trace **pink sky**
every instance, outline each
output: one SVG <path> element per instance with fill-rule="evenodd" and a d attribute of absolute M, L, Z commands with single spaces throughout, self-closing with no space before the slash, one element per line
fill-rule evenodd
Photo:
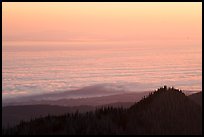
<path fill-rule="evenodd" d="M 16 3 L 8 2 L 10 3 L 3 2 L 2 7 L 3 39 L 3 43 L 21 42 L 25 42 L 29 43 L 34 42 L 51 42 L 53 41 L 62 42 L 136 42 L 141 41 L 147 44 L 156 43 L 165 44 L 165 43 L 174 41 L 175 44 L 187 45 L 186 44 L 201 46 L 202 34 L 202 2 L 177 3 L 162 3 L 158 2 L 150 3 L 143 3 L 139 2 L 131 3 L 88 3 L 70 3 L 72 2 L 64 3 Z"/>

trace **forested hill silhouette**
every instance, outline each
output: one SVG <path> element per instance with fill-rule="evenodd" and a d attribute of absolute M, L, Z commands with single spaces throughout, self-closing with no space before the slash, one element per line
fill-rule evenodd
<path fill-rule="evenodd" d="M 3 134 L 90 134 L 88 135 L 97 134 L 151 134 L 149 135 L 158 134 L 202 134 L 202 111 L 201 106 L 197 104 L 191 100 L 180 90 L 172 88 L 168 88 L 165 86 L 151 93 L 140 101 L 136 103 L 129 108 L 125 109 L 123 108 L 119 108 L 105 107 L 92 111 L 85 113 L 78 113 L 80 112 L 66 114 L 61 116 L 49 116 L 36 119 L 29 122 L 22 122 L 18 125 L 13 128 L 2 129 Z"/>
<path fill-rule="evenodd" d="M 195 102 L 201 106 L 202 109 L 202 92 L 197 92 L 199 93 L 195 93 L 189 96 L 188 97 Z"/>
<path fill-rule="evenodd" d="M 202 134 L 202 108 L 197 104 L 193 101 L 191 100 L 180 90 L 172 88 L 167 88 L 165 85 L 164 87 L 159 89 L 152 93 L 150 93 L 148 97 L 144 97 L 141 101 L 130 107 L 128 115 L 129 115 L 129 119 L 132 119 L 129 124 L 131 126 L 138 127 L 142 127 L 141 134 L 145 133 L 156 134 Z M 139 119 L 135 118 L 133 117 L 138 117 Z M 141 131 L 139 129 L 137 133 Z M 135 134 L 135 131 L 131 132 Z"/>

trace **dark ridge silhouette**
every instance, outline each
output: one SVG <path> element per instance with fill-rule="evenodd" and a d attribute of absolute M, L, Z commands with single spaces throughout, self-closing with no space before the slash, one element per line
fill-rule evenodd
<path fill-rule="evenodd" d="M 160 135 L 165 134 L 163 135 L 178 134 L 186 135 L 195 134 L 202 134 L 202 110 L 200 106 L 190 99 L 180 90 L 172 88 L 168 88 L 165 86 L 151 93 L 140 101 L 136 103 L 129 108 L 124 108 L 120 107 L 116 108 L 110 107 L 102 107 L 94 111 L 90 111 L 85 113 L 80 113 L 77 111 L 74 113 L 68 113 L 64 115 L 58 116 L 49 116 L 33 119 L 27 123 L 23 121 L 18 125 L 12 128 L 3 128 L 2 133 L 7 135 L 12 134 L 26 134 L 30 135 L 43 134 L 55 135 L 66 134 L 66 135 L 81 134 L 85 135 L 86 134 L 90 135 L 95 134 L 132 134 L 136 135 L 141 134 Z"/>
<path fill-rule="evenodd" d="M 28 121 L 33 118 L 36 118 L 45 116 L 50 115 L 55 115 L 53 116 L 62 115 L 68 113 L 73 113 L 78 110 L 79 112 L 83 113 L 89 111 L 91 111 L 95 109 L 93 106 L 89 106 L 85 105 L 81 106 L 76 106 L 68 107 L 53 105 L 46 105 L 40 104 L 42 105 L 35 105 L 11 106 L 3 107 L 2 110 L 2 127 L 11 127 L 16 125 L 20 123 L 20 121 Z"/>
<path fill-rule="evenodd" d="M 188 96 L 189 98 L 195 102 L 201 106 L 203 105 L 202 104 L 202 92 L 198 92 L 200 93 L 195 93 L 191 95 Z M 203 107 L 201 107 L 201 108 L 202 108 Z"/>
<path fill-rule="evenodd" d="M 116 102 L 118 103 L 114 103 L 96 106 L 85 105 L 77 106 L 72 106 L 66 107 L 68 106 L 50 105 L 45 105 L 41 104 L 37 105 L 29 105 L 11 106 L 7 106 L 2 108 L 2 127 L 12 127 L 20 123 L 20 121 L 28 121 L 33 118 L 44 117 L 42 116 L 53 115 L 53 116 L 62 115 L 68 113 L 73 113 L 77 111 L 77 109 L 80 113 L 84 113 L 90 111 L 94 111 L 96 108 L 112 106 L 113 107 L 120 107 L 127 108 L 131 106 L 134 102 Z"/>

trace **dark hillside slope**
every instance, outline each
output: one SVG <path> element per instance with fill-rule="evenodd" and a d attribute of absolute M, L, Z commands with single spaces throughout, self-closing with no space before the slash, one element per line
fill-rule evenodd
<path fill-rule="evenodd" d="M 165 86 L 165 88 L 161 88 L 156 91 L 152 93 L 146 98 L 144 98 L 139 102 L 132 106 L 129 110 L 129 119 L 132 119 L 129 124 L 128 130 L 131 126 L 138 127 L 137 129 L 142 128 L 142 130 L 137 130 L 129 131 L 129 133 L 140 133 L 155 134 L 159 133 L 164 134 L 201 134 L 202 132 L 202 111 L 201 107 L 192 101 L 179 90 L 170 88 L 168 90 Z"/>
<path fill-rule="evenodd" d="M 23 106 L 12 106 L 2 107 L 2 126 L 5 127 L 9 126 L 10 127 L 14 126 L 20 123 L 20 121 L 28 121 L 33 118 L 44 117 L 42 116 L 53 115 L 53 116 L 62 115 L 68 113 L 73 113 L 77 111 L 77 110 L 80 112 L 85 112 L 90 111 L 95 109 L 94 107 L 90 106 L 77 106 L 69 107 L 50 105 L 27 105 Z"/>
<path fill-rule="evenodd" d="M 17 126 L 13 128 L 6 129 L 2 129 L 3 134 L 136 134 L 134 135 L 141 134 L 202 134 L 202 111 L 201 107 L 191 100 L 186 96 L 179 90 L 171 88 L 164 87 L 159 89 L 148 96 L 142 99 L 140 102 L 136 103 L 127 109 L 123 108 L 117 108 L 107 107 L 98 109 L 93 112 L 82 113 L 68 114 L 60 116 L 49 116 L 36 119 L 29 122 L 22 122 Z"/>
<path fill-rule="evenodd" d="M 193 94 L 188 96 L 189 98 L 198 104 L 202 106 L 202 92 L 197 92 L 199 93 L 195 93 Z"/>

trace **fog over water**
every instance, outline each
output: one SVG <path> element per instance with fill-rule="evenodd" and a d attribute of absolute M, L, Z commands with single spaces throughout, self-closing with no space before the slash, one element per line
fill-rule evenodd
<path fill-rule="evenodd" d="M 124 44 L 126 43 L 118 44 L 97 43 L 93 44 L 82 43 L 80 44 L 59 44 L 55 43 L 51 45 L 46 44 L 42 45 L 22 45 L 18 46 L 14 45 L 4 45 L 2 54 L 3 58 L 2 74 L 3 85 L 2 92 L 3 99 L 30 95 L 65 91 L 82 88 L 87 86 L 94 85 L 106 86 L 107 88 L 117 90 L 124 90 L 136 92 L 149 90 L 153 90 L 163 85 L 173 86 L 185 90 L 202 90 L 202 56 L 201 45 L 200 47 L 192 45 L 179 45 L 169 44 L 168 46 L 156 45 L 138 45 L 141 43 Z"/>

